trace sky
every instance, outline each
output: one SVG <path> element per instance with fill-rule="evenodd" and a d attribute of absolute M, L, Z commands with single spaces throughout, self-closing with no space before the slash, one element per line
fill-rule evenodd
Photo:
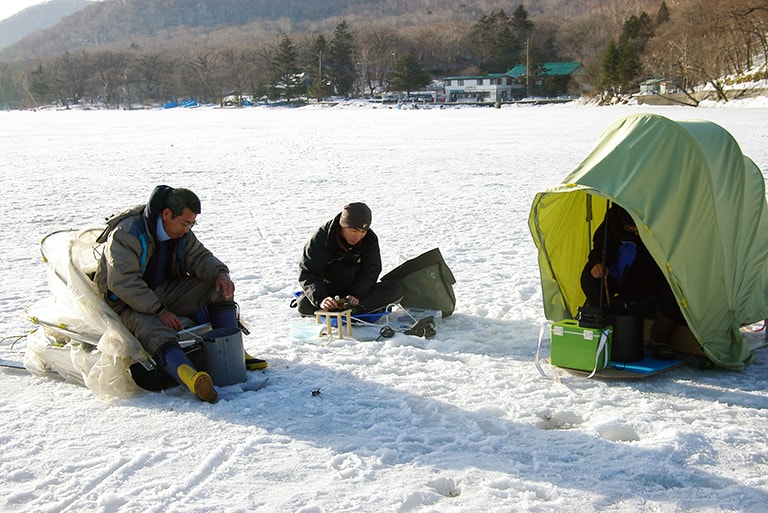
<path fill-rule="evenodd" d="M 269 360 L 266 371 L 250 372 L 246 383 L 219 387 L 219 402 L 206 404 L 178 387 L 162 392 L 139 392 L 111 403 L 82 384 L 0 367 L 0 512 L 213 513 L 550 513 L 764 513 L 768 502 L 768 347 L 755 350 L 755 361 L 739 372 L 682 367 L 642 380 L 590 379 L 541 362 L 547 377 L 541 376 L 534 363 L 543 310 L 539 265 L 527 220 L 535 194 L 557 184 L 587 156 L 605 129 L 622 117 L 649 111 L 675 120 L 708 119 L 727 129 L 764 174 L 768 173 L 768 102 L 757 106 L 737 102 L 702 108 L 580 105 L 402 109 L 352 102 L 330 107 L 217 109 L 44 109 L 0 112 L 0 177 L 5 191 L 0 223 L 0 359 L 22 359 L 40 338 L 23 310 L 36 303 L 38 318 L 58 323 L 57 306 L 38 303 L 51 297 L 39 241 L 52 232 L 100 225 L 106 216 L 145 201 L 155 184 L 191 188 L 203 201 L 195 233 L 230 269 L 243 318 L 251 328 L 243 343 L 250 354 Z M 287 305 L 296 289 L 300 253 L 313 232 L 352 201 L 365 201 L 373 211 L 372 229 L 379 238 L 384 272 L 437 246 L 455 277 L 456 309 L 451 316 L 437 319 L 434 336 L 428 339 L 398 333 L 382 340 L 357 325 L 344 340 L 322 336 L 314 319 L 302 319 Z M 44 353 L 66 366 L 95 355 L 51 346 Z M 764 343 L 765 332 L 744 333 L 754 346 Z M 67 252 L 49 251 L 49 263 Z"/>
<path fill-rule="evenodd" d="M 49 0 L 5 0 L 0 3 L 0 19 L 5 19 L 29 7 L 44 3 Z"/>
<path fill-rule="evenodd" d="M 29 7 L 45 3 L 51 0 L 2 0 L 0 3 L 0 20 L 6 19 L 19 12 Z"/>

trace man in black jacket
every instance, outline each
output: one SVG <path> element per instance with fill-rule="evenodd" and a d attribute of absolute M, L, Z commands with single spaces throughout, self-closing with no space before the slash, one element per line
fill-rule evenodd
<path fill-rule="evenodd" d="M 593 246 L 581 276 L 581 284 L 589 306 L 607 306 L 617 299 L 639 303 L 644 313 L 653 317 L 654 321 L 651 329 L 649 349 L 658 357 L 673 357 L 667 345 L 676 326 L 686 324 L 675 297 L 666 279 L 640 238 L 636 224 L 628 212 L 617 204 L 613 204 L 608 210 L 604 220 L 594 233 Z"/>
<path fill-rule="evenodd" d="M 630 215 L 620 206 L 613 204 L 609 209 L 603 222 L 598 227 L 593 237 L 593 246 L 582 274 L 581 283 L 589 306 L 598 306 L 602 295 L 602 305 L 608 304 L 611 300 L 606 294 L 636 300 L 643 300 L 648 297 L 657 297 L 661 291 L 668 288 L 666 281 L 658 266 L 641 241 L 636 224 Z M 601 281 L 604 272 L 606 279 L 606 285 Z"/>
<path fill-rule="evenodd" d="M 343 211 L 317 230 L 305 246 L 300 265 L 299 280 L 303 293 L 298 300 L 298 309 L 301 315 L 312 316 L 316 310 L 333 311 L 351 307 L 354 313 L 374 311 L 402 298 L 398 282 L 376 283 L 382 268 L 378 239 L 370 227 L 372 212 L 366 204 L 357 202 L 344 206 Z"/>

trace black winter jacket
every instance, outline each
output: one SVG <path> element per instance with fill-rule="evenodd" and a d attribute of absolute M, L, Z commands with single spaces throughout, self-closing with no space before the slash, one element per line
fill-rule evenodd
<path fill-rule="evenodd" d="M 318 229 L 305 246 L 300 265 L 299 282 L 305 295 L 314 305 L 319 305 L 325 297 L 344 296 L 350 295 L 360 298 L 365 297 L 377 281 L 382 269 L 380 252 L 377 235 L 370 229 L 366 235 L 355 247 L 350 247 L 341 236 L 340 213 L 335 218 Z"/>
<path fill-rule="evenodd" d="M 606 262 L 610 270 L 612 278 L 619 281 L 624 294 L 641 296 L 657 294 L 660 287 L 667 282 L 658 266 L 642 242 L 641 238 L 626 228 L 635 224 L 630 215 L 622 208 L 614 204 L 609 209 L 604 220 L 595 231 L 593 238 L 593 248 L 589 254 L 586 269 L 590 269 L 596 264 L 602 261 L 603 255 L 603 246 L 606 245 Z M 627 259 L 626 254 L 627 246 L 634 246 L 634 257 Z M 625 256 L 620 259 L 621 251 L 625 251 Z M 619 267 L 623 268 L 621 273 L 617 272 Z M 623 265 L 618 264 L 620 260 L 624 260 Z M 605 232 L 607 226 L 607 238 Z"/>

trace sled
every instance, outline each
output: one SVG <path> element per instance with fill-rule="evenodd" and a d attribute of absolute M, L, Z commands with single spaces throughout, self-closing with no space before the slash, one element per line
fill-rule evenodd
<path fill-rule="evenodd" d="M 406 308 L 399 304 L 391 304 L 382 311 L 362 314 L 352 315 L 350 324 L 351 336 L 344 335 L 344 339 L 349 339 L 357 341 L 371 341 L 392 337 L 396 333 L 400 333 L 428 338 L 435 334 L 434 327 L 441 319 L 441 311 L 428 309 Z M 290 335 L 292 340 L 297 343 L 316 344 L 320 345 L 328 343 L 334 338 L 328 328 L 325 316 L 320 312 L 319 317 L 322 323 L 318 324 L 316 318 L 304 317 L 292 320 L 290 324 Z M 338 327 L 338 322 L 335 316 L 329 318 L 331 330 Z M 346 320 L 342 317 L 342 326 L 346 328 Z"/>
<path fill-rule="evenodd" d="M 100 399 L 108 402 L 129 397 L 145 390 L 157 390 L 178 385 L 170 377 L 156 371 L 156 364 L 140 343 L 123 324 L 117 313 L 105 303 L 92 279 L 101 256 L 102 244 L 99 240 L 105 229 L 101 226 L 82 230 L 66 230 L 55 232 L 43 238 L 40 244 L 41 256 L 46 267 L 51 295 L 28 306 L 23 312 L 35 327 L 26 337 L 23 367 L 34 375 L 44 377 L 57 375 L 70 382 L 86 386 Z M 185 329 L 179 331 L 180 344 L 194 363 L 197 356 L 193 354 L 204 336 L 211 328 L 210 323 L 197 324 L 190 319 L 181 318 Z M 155 379 L 160 375 L 168 381 Z"/>
<path fill-rule="evenodd" d="M 682 359 L 662 360 L 646 354 L 643 359 L 637 362 L 624 363 L 611 361 L 608 366 L 594 373 L 593 378 L 611 380 L 643 379 L 687 365 L 686 361 Z M 570 373 L 581 376 L 588 376 L 591 372 L 561 367 Z"/>
<path fill-rule="evenodd" d="M 603 369 L 582 370 L 552 364 L 550 357 L 546 358 L 547 362 L 554 367 L 562 369 L 572 375 L 586 378 L 610 380 L 633 380 L 644 379 L 688 365 L 700 368 L 710 368 L 715 365 L 705 355 L 689 328 L 685 326 L 678 326 L 674 331 L 670 339 L 670 346 L 676 353 L 676 357 L 671 359 L 662 359 L 654 357 L 646 351 L 641 360 L 634 362 L 621 362 L 610 360 Z M 768 332 L 766 328 L 768 321 L 762 321 L 753 325 L 742 326 L 740 330 L 745 336 L 745 341 L 751 353 L 768 345 Z M 549 323 L 542 323 L 535 359 L 535 364 L 541 375 L 545 377 L 549 377 L 541 366 L 539 359 L 544 333 Z M 647 342 L 652 321 L 646 319 L 644 329 L 644 341 Z"/>
<path fill-rule="evenodd" d="M 0 367 L 7 368 L 15 369 L 26 370 L 22 362 L 18 361 L 0 358 Z"/>
<path fill-rule="evenodd" d="M 41 256 L 47 272 L 50 296 L 28 306 L 23 312 L 35 328 L 27 335 L 23 366 L 34 375 L 44 377 L 55 373 L 68 381 L 86 386 L 100 399 L 108 401 L 129 397 L 141 389 L 132 381 L 128 368 L 139 361 L 150 369 L 155 364 L 138 341 L 123 324 L 119 317 L 104 301 L 91 278 L 95 273 L 101 253 L 98 238 L 105 229 L 101 226 L 78 230 L 64 230 L 53 232 L 40 241 Z"/>
<path fill-rule="evenodd" d="M 544 335 L 549 330 L 553 337 L 558 326 L 572 329 L 569 351 L 574 353 L 577 349 L 590 355 L 575 359 L 564 349 L 559 349 L 558 359 L 553 363 L 554 350 L 550 346 L 550 356 L 545 359 L 553 367 L 562 369 L 570 374 L 587 378 L 612 380 L 633 379 L 643 379 L 684 366 L 689 363 L 698 364 L 707 360 L 689 329 L 684 326 L 678 326 L 673 333 L 670 344 L 678 353 L 675 358 L 667 359 L 656 358 L 644 350 L 642 359 L 632 362 L 620 362 L 613 359 L 610 349 L 610 335 L 605 352 L 597 343 L 597 335 L 586 337 L 582 341 L 580 336 L 575 336 L 580 331 L 600 333 L 600 329 L 579 328 L 577 320 L 566 320 L 555 323 L 542 322 L 534 363 L 540 375 L 550 378 L 541 366 L 540 357 Z M 647 342 L 651 324 L 651 320 L 645 320 L 643 341 Z M 569 365 L 569 361 L 566 356 L 579 365 Z M 603 328 L 607 332 L 611 331 L 612 327 Z M 558 334 L 562 335 L 562 328 Z M 566 337 L 555 337 L 561 339 Z"/>

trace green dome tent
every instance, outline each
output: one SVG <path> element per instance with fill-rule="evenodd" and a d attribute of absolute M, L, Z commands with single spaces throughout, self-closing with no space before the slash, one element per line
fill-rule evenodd
<path fill-rule="evenodd" d="M 768 253 L 768 217 L 764 178 L 755 163 L 745 156 L 732 136 L 720 126 L 708 121 L 676 122 L 658 115 L 640 114 L 626 117 L 616 122 L 603 133 L 591 153 L 558 185 L 536 195 L 529 215 L 529 227 L 538 251 L 545 314 L 548 320 L 557 321 L 574 317 L 585 298 L 580 286 L 580 274 L 591 246 L 593 233 L 602 220 L 609 200 L 619 204 L 632 216 L 640 230 L 641 238 L 669 282 L 691 331 L 708 357 L 723 368 L 740 369 L 752 358 L 739 327 L 768 318 L 767 277 Z"/>

